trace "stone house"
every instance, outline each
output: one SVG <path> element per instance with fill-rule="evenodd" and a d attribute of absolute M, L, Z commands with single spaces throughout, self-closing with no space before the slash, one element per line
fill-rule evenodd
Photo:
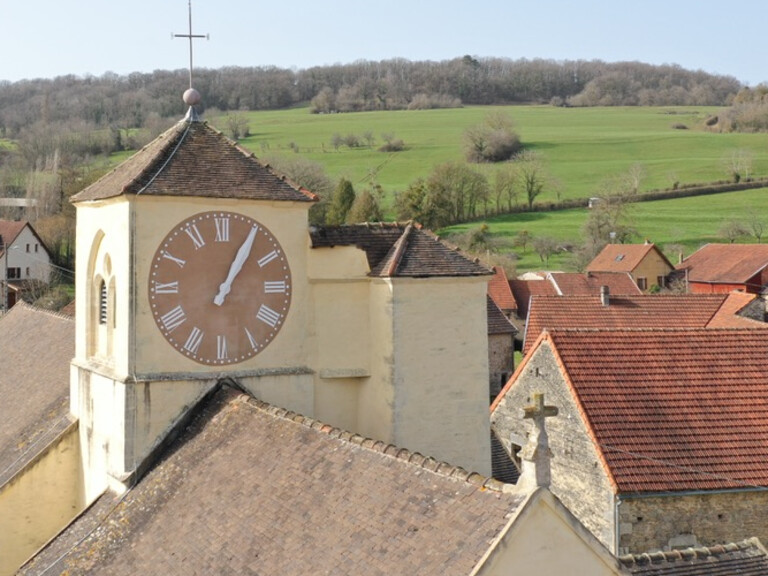
<path fill-rule="evenodd" d="M 765 541 L 768 537 L 768 412 L 768 339 L 755 337 L 754 329 L 711 329 L 603 330 L 586 329 L 544 331 L 492 406 L 492 430 L 509 454 L 515 456 L 530 434 L 530 424 L 520 417 L 521 408 L 529 404 L 533 393 L 542 391 L 561 414 L 547 425 L 552 452 L 552 492 L 614 553 L 623 554 L 734 542 L 755 536 Z"/>
<path fill-rule="evenodd" d="M 489 391 L 491 400 L 497 396 L 503 386 L 508 380 L 514 370 L 514 357 L 516 328 L 497 306 L 492 298 L 487 296 L 489 375 Z"/>
<path fill-rule="evenodd" d="M 667 277 L 675 268 L 658 247 L 654 243 L 647 242 L 643 244 L 608 244 L 603 249 L 586 267 L 586 272 L 622 272 L 629 273 L 640 290 L 645 292 L 655 288 L 663 288 L 667 286 Z"/>
<path fill-rule="evenodd" d="M 676 277 L 680 279 L 691 293 L 725 293 L 733 291 L 740 291 L 755 294 L 761 293 L 768 284 L 768 245 L 760 244 L 707 244 L 686 258 L 676 266 Z"/>

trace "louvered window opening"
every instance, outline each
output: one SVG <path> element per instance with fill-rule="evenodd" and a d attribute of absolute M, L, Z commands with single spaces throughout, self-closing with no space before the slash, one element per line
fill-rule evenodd
<path fill-rule="evenodd" d="M 100 285 L 100 294 L 99 317 L 99 323 L 103 325 L 107 324 L 107 290 L 106 285 L 103 280 Z"/>

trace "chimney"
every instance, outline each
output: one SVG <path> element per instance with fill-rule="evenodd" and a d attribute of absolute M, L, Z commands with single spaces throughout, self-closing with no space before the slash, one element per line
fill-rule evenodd
<path fill-rule="evenodd" d="M 602 306 L 608 307 L 610 303 L 609 287 L 604 285 L 600 287 L 600 298 Z"/>

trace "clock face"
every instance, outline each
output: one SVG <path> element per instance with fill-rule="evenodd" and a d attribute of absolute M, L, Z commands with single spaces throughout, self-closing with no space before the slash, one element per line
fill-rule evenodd
<path fill-rule="evenodd" d="M 181 222 L 170 231 L 158 248 L 151 263 L 148 286 L 148 296 L 154 320 L 166 340 L 180 353 L 201 364 L 220 365 L 239 363 L 261 352 L 276 336 L 283 324 L 289 309 L 292 289 L 290 270 L 285 253 L 270 231 L 255 220 L 237 213 L 216 211 L 200 213 Z"/>

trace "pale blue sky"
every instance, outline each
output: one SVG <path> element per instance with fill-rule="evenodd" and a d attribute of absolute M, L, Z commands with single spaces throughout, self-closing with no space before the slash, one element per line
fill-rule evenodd
<path fill-rule="evenodd" d="M 750 85 L 768 81 L 765 26 L 768 22 L 768 0 L 756 0 L 482 0 L 192 0 L 194 33 L 210 34 L 210 41 L 196 41 L 195 66 L 213 68 L 224 66 L 270 66 L 304 68 L 319 65 L 400 57 L 412 60 L 444 60 L 466 54 L 507 58 L 598 59 L 610 62 L 630 60 L 655 64 L 674 63 L 683 67 L 732 76 Z M 171 34 L 187 32 L 187 0 L 0 0 L 0 80 L 91 74 L 97 76 L 109 71 L 123 75 L 135 71 L 186 68 L 188 60 L 186 40 L 171 40 Z"/>

